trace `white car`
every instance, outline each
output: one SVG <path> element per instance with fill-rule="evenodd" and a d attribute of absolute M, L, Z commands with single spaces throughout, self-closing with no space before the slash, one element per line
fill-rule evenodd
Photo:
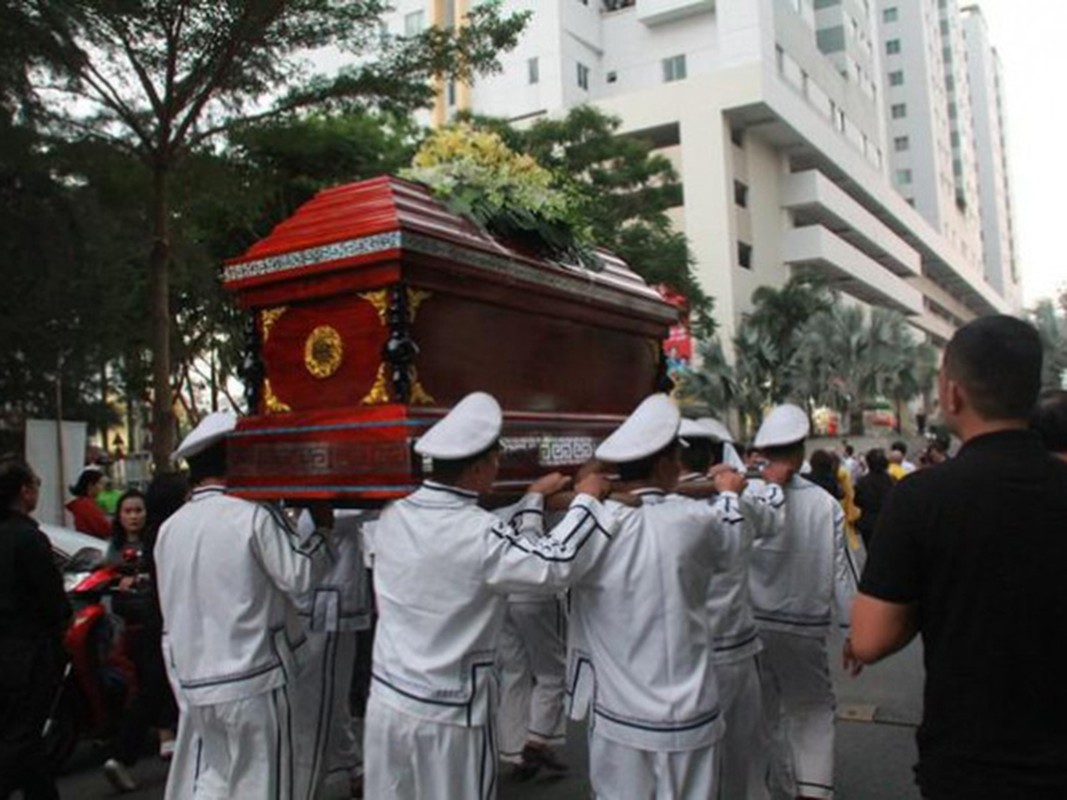
<path fill-rule="evenodd" d="M 67 592 L 82 580 L 104 560 L 108 544 L 106 540 L 71 529 L 44 523 L 38 524 L 49 540 L 52 548 L 55 564 L 63 576 L 64 588 Z"/>

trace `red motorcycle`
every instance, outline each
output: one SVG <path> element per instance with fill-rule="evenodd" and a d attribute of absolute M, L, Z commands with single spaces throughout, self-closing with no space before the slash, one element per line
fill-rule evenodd
<path fill-rule="evenodd" d="M 74 613 L 65 636 L 65 645 L 70 659 L 44 732 L 49 761 L 56 771 L 67 760 L 80 739 L 108 740 L 116 733 L 124 710 L 136 691 L 136 669 L 127 654 L 130 639 L 140 633 L 139 607 L 143 602 L 138 590 L 138 558 L 135 551 L 123 552 L 123 563 L 99 565 L 67 591 Z"/>

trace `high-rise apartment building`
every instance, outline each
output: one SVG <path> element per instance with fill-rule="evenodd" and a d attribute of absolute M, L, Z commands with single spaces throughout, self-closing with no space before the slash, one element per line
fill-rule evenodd
<path fill-rule="evenodd" d="M 944 342 L 958 325 L 979 314 L 1011 310 L 1011 295 L 986 277 L 978 232 L 969 237 L 944 222 L 966 213 L 957 206 L 949 96 L 944 92 L 935 110 L 932 99 L 945 83 L 944 46 L 939 37 L 937 0 L 900 0 L 897 5 L 920 9 L 916 23 L 921 39 L 890 45 L 886 39 L 888 0 L 505 0 L 506 10 L 534 12 L 520 45 L 502 57 L 504 71 L 467 87 L 443 86 L 433 118 L 442 123 L 460 108 L 522 121 L 559 113 L 588 102 L 623 120 L 623 131 L 647 136 L 675 165 L 683 180 L 683 202 L 673 217 L 688 237 L 697 261 L 696 274 L 716 302 L 716 315 L 725 337 L 731 337 L 757 286 L 782 284 L 793 271 L 816 271 L 856 302 L 898 309 L 936 342 Z M 460 18 L 472 0 L 397 0 L 388 28 L 395 34 Z M 893 90 L 928 84 L 920 100 L 899 99 L 898 103 L 925 103 L 922 135 L 893 126 L 895 111 L 887 85 L 899 69 L 907 72 Z M 944 158 L 946 183 L 931 188 L 932 201 L 904 191 L 901 170 L 910 169 L 912 183 L 939 173 Z M 914 161 L 898 166 L 900 137 L 924 138 L 924 145 L 905 148 Z M 967 208 L 980 220 L 976 178 L 967 196 Z M 914 62 L 894 48 L 915 48 Z M 962 48 L 961 21 L 951 39 Z M 937 154 L 925 153 L 925 141 L 937 142 Z M 923 14 L 933 30 L 920 30 Z"/>
<path fill-rule="evenodd" d="M 986 24 L 979 7 L 971 5 L 962 9 L 964 39 L 970 89 L 981 218 L 985 279 L 998 291 L 1015 304 L 1019 303 L 1020 282 L 1017 263 L 1010 177 L 1008 166 L 1002 71 L 1000 59 L 990 40 Z"/>

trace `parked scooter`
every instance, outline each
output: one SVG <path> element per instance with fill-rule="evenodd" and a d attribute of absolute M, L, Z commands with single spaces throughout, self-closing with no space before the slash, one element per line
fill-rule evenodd
<path fill-rule="evenodd" d="M 139 607 L 144 605 L 137 588 L 139 567 L 136 551 L 128 551 L 121 564 L 104 564 L 91 571 L 67 591 L 74 613 L 65 636 L 65 645 L 71 660 L 44 732 L 49 761 L 56 771 L 69 757 L 80 739 L 107 740 L 116 733 L 125 708 L 136 691 L 136 669 L 127 654 L 130 639 L 140 632 Z"/>

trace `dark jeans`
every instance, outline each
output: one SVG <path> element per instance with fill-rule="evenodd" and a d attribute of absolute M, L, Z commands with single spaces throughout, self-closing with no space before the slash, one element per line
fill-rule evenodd
<path fill-rule="evenodd" d="M 0 638 L 0 800 L 6 800 L 15 791 L 21 788 L 25 800 L 58 800 L 59 796 L 54 779 L 46 763 L 42 731 L 57 691 L 66 657 L 61 642 L 49 638 L 29 639 Z"/>
<path fill-rule="evenodd" d="M 137 691 L 123 718 L 118 731 L 115 748 L 115 757 L 126 766 L 133 766 L 142 754 L 150 728 L 155 727 L 175 729 L 177 721 L 178 711 L 166 674 L 161 649 L 161 631 L 153 626 L 131 632 L 128 645 L 130 657 L 136 669 Z"/>

